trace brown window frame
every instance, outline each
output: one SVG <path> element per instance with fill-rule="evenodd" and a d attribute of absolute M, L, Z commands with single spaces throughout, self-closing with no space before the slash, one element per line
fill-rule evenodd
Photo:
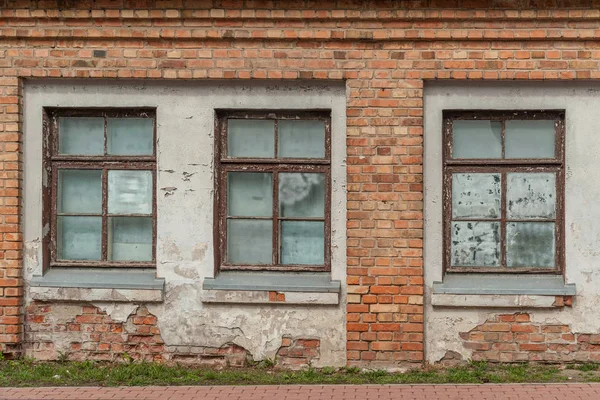
<path fill-rule="evenodd" d="M 50 226 L 49 234 L 45 236 L 42 244 L 44 255 L 44 271 L 52 267 L 145 268 L 156 268 L 156 234 L 157 216 L 156 193 L 156 157 L 157 151 L 156 108 L 45 108 L 43 115 L 44 146 L 43 163 L 43 168 L 49 187 L 44 187 L 43 202 L 43 226 Z M 57 259 L 57 220 L 58 214 L 57 207 L 58 173 L 59 169 L 91 169 L 102 170 L 102 211 L 101 215 L 102 221 L 102 243 L 101 260 L 63 260 Z M 152 173 L 152 260 L 148 261 L 115 261 L 107 260 L 108 248 L 108 218 L 113 215 L 108 213 L 108 170 L 146 170 Z M 153 120 L 153 155 L 107 155 L 107 118 L 148 118 Z M 73 155 L 59 154 L 59 121 L 60 117 L 85 117 L 104 118 L 104 155 Z M 142 216 L 138 214 L 115 214 L 113 216 L 125 217 Z M 81 212 L 72 215 L 86 215 Z M 144 214 L 144 218 L 151 215 Z"/>
<path fill-rule="evenodd" d="M 331 110 L 276 110 L 217 110 L 215 121 L 215 167 L 215 233 L 215 272 L 233 270 L 287 271 L 291 272 L 308 271 L 327 272 L 331 270 L 331 119 Z M 227 264 L 227 220 L 237 218 L 227 216 L 227 172 L 273 172 L 273 212 L 271 217 L 242 217 L 247 219 L 273 220 L 272 256 L 273 264 L 243 265 Z M 323 218 L 279 217 L 278 196 L 278 176 L 279 172 L 290 172 L 321 173 L 325 174 L 325 209 Z M 305 221 L 324 221 L 324 265 L 302 265 L 280 264 L 279 222 L 284 220 Z M 273 158 L 261 158 L 229 157 L 227 153 L 227 119 L 275 120 L 275 146 Z M 281 158 L 277 156 L 278 144 L 278 120 L 323 120 L 325 127 L 325 158 Z"/>
<path fill-rule="evenodd" d="M 565 219 L 564 214 L 565 158 L 565 110 L 468 110 L 444 110 L 443 115 L 443 248 L 444 253 L 443 268 L 446 273 L 456 273 L 555 274 L 563 274 L 565 265 L 564 246 Z M 462 172 L 491 172 L 501 174 L 501 218 L 492 220 L 500 223 L 500 267 L 451 267 L 451 232 L 452 212 L 452 174 Z M 531 171 L 556 173 L 556 217 L 552 219 L 543 219 L 527 220 L 527 222 L 555 222 L 555 268 L 506 267 L 506 226 L 508 222 L 519 222 L 520 220 L 507 218 L 506 209 L 506 174 L 512 172 L 533 172 Z M 511 120 L 549 120 L 555 120 L 555 158 L 505 158 L 505 122 Z M 483 158 L 479 159 L 473 158 L 466 159 L 452 158 L 453 135 L 453 124 L 454 120 L 489 120 L 501 122 L 502 158 L 495 159 Z M 469 221 L 486 221 L 485 217 Z"/>

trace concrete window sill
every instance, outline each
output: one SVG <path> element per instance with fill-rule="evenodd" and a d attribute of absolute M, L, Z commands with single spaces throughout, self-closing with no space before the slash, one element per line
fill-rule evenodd
<path fill-rule="evenodd" d="M 339 305 L 339 294 L 341 290 L 341 281 L 331 281 L 329 273 L 282 273 L 260 272 L 223 272 L 215 278 L 208 278 L 203 281 L 202 302 L 208 303 L 298 304 L 331 305 Z"/>
<path fill-rule="evenodd" d="M 122 302 L 162 302 L 164 295 L 164 279 L 156 277 L 156 270 L 120 269 L 51 268 L 44 276 L 35 276 L 28 282 L 30 295 L 34 300 L 53 301 L 99 301 Z"/>
<path fill-rule="evenodd" d="M 555 298 L 559 296 L 574 296 L 576 292 L 575 284 L 565 284 L 562 276 L 538 275 L 489 275 L 467 274 L 447 274 L 442 282 L 433 282 L 432 306 L 445 307 L 498 307 L 537 308 L 552 308 L 563 305 Z"/>

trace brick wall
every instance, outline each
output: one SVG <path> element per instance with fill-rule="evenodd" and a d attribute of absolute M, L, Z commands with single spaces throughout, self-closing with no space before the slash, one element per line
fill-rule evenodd
<path fill-rule="evenodd" d="M 19 199 L 22 172 L 21 149 L 22 138 L 20 85 L 23 79 L 38 78 L 263 79 L 316 79 L 345 80 L 347 88 L 348 220 L 348 267 L 347 346 L 349 364 L 387 365 L 399 362 L 419 362 L 423 360 L 422 154 L 423 80 L 438 79 L 485 80 L 530 79 L 564 80 L 600 78 L 600 50 L 597 1 L 543 0 L 536 1 L 406 0 L 268 1 L 236 0 L 190 1 L 186 0 L 54 1 L 3 0 L 0 15 L 0 207 L 0 343 L 4 352 L 16 351 L 21 340 L 22 262 Z"/>

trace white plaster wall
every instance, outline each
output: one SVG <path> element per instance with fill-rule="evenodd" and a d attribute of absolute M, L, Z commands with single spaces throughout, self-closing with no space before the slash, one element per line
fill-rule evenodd
<path fill-rule="evenodd" d="M 428 82 L 425 86 L 424 177 L 425 224 L 424 228 L 425 298 L 425 325 L 426 359 L 430 362 L 437 362 L 449 349 L 458 352 L 466 358 L 470 357 L 470 352 L 463 348 L 459 333 L 469 331 L 492 315 L 504 312 L 513 313 L 520 310 L 511 309 L 467 308 L 440 308 L 431 306 L 432 282 L 442 280 L 442 111 L 446 109 L 566 109 L 566 188 L 565 195 L 566 283 L 576 283 L 577 293 L 572 308 L 536 310 L 526 308 L 520 311 L 530 312 L 533 322 L 559 323 L 570 324 L 574 332 L 596 333 L 600 331 L 600 318 L 596 312 L 600 304 L 600 223 L 600 184 L 600 84 L 596 82 L 500 82 L 494 83 L 472 82 Z"/>
<path fill-rule="evenodd" d="M 257 359 L 272 358 L 281 344 L 282 335 L 321 338 L 321 365 L 345 365 L 346 181 L 345 86 L 338 84 L 279 83 L 195 82 L 142 82 L 85 80 L 79 81 L 26 81 L 24 95 L 24 132 L 25 182 L 24 201 L 25 279 L 41 273 L 42 197 L 42 107 L 157 107 L 157 209 L 157 276 L 166 279 L 165 302 L 147 307 L 157 316 L 163 338 L 168 346 L 219 346 L 231 341 L 245 348 Z M 214 276 L 213 234 L 213 189 L 214 109 L 330 109 L 332 118 L 332 279 L 343 281 L 340 305 L 314 306 L 220 304 L 203 304 L 200 299 L 203 279 Z M 111 305 L 101 304 L 112 311 Z"/>

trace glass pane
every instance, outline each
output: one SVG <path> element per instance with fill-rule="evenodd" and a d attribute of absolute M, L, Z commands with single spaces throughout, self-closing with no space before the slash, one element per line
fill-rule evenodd
<path fill-rule="evenodd" d="M 507 173 L 507 217 L 510 219 L 553 219 L 556 215 L 556 173 Z"/>
<path fill-rule="evenodd" d="M 95 213 L 101 214 L 102 210 L 102 170 L 81 170 L 58 170 L 58 188 L 57 209 L 59 213 L 84 213 L 88 214 Z"/>
<path fill-rule="evenodd" d="M 505 130 L 505 158 L 554 158 L 555 154 L 555 128 L 553 120 L 513 120 L 511 121 L 506 121 Z"/>
<path fill-rule="evenodd" d="M 228 184 L 228 191 L 227 196 L 229 216 L 272 216 L 273 210 L 273 178 L 271 173 L 229 172 L 227 180 Z"/>
<path fill-rule="evenodd" d="M 154 152 L 153 148 L 154 140 L 154 120 L 149 118 L 108 118 L 107 123 L 107 140 L 108 154 L 115 155 L 152 155 Z"/>
<path fill-rule="evenodd" d="M 275 154 L 274 134 L 274 120 L 269 120 L 228 119 L 227 146 L 227 155 L 230 157 L 244 157 L 273 158 Z"/>
<path fill-rule="evenodd" d="M 104 118 L 74 117 L 61 117 L 59 120 L 59 154 L 90 155 L 104 155 Z"/>
<path fill-rule="evenodd" d="M 501 190 L 501 175 L 497 173 L 456 173 L 452 175 L 452 218 L 500 218 Z"/>
<path fill-rule="evenodd" d="M 324 222 L 290 221 L 281 221 L 281 264 L 324 265 Z"/>
<path fill-rule="evenodd" d="M 153 187 L 151 171 L 128 170 L 110 170 L 108 173 L 108 212 L 112 214 L 152 214 L 152 195 Z"/>
<path fill-rule="evenodd" d="M 57 223 L 57 259 L 62 260 L 100 260 L 102 252 L 102 217 L 58 216 Z"/>
<path fill-rule="evenodd" d="M 325 158 L 325 126 L 324 121 L 312 120 L 278 120 L 278 147 L 279 157 L 294 158 Z"/>
<path fill-rule="evenodd" d="M 507 224 L 506 240 L 507 262 L 507 267 L 530 267 L 551 268 L 555 268 L 555 224 L 546 222 L 537 223 L 533 222 L 519 223 L 516 222 Z"/>
<path fill-rule="evenodd" d="M 451 266 L 474 267 L 494 267 L 500 265 L 500 245 L 499 222 L 452 222 L 452 229 Z"/>
<path fill-rule="evenodd" d="M 227 262 L 230 264 L 244 265 L 261 264 L 272 264 L 273 248 L 273 244 L 272 229 L 273 225 L 272 221 L 256 220 L 227 220 Z"/>
<path fill-rule="evenodd" d="M 453 123 L 453 137 L 452 158 L 501 158 L 502 154 L 501 122 L 497 121 L 481 120 L 455 120 Z"/>
<path fill-rule="evenodd" d="M 109 225 L 108 236 L 109 247 L 108 256 L 109 260 L 126 261 L 152 261 L 152 237 L 153 221 L 151 217 L 109 217 Z"/>
<path fill-rule="evenodd" d="M 319 173 L 279 173 L 279 208 L 281 217 L 324 217 L 325 191 L 325 174 Z"/>

